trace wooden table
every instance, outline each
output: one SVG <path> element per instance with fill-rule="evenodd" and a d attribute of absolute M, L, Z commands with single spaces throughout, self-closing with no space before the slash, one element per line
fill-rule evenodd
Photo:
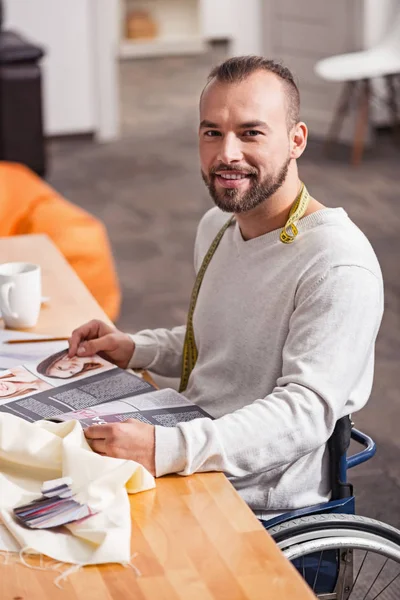
<path fill-rule="evenodd" d="M 47 333 L 59 336 L 69 336 L 74 328 L 91 319 L 98 318 L 109 322 L 108 318 L 99 305 L 69 265 L 64 257 L 47 236 L 43 235 L 22 235 L 8 238 L 0 238 L 0 263 L 13 262 L 31 262 L 40 265 L 42 270 L 42 296 L 50 297 L 49 303 L 42 306 L 39 321 L 33 331 L 37 333 Z"/>
<path fill-rule="evenodd" d="M 225 477 L 218 472 L 187 477 L 169 476 L 158 479 L 156 489 L 130 496 L 132 516 L 132 554 L 138 553 L 132 562 L 139 569 L 140 577 L 132 568 L 115 565 L 87 567 L 71 575 L 60 590 L 54 585 L 55 571 L 30 569 L 13 562 L 7 565 L 0 564 L 0 600 L 123 600 L 127 599 L 148 600 L 243 600 L 311 600 L 315 597 L 298 574 L 281 553 L 256 518 Z M 31 261 L 41 265 L 43 272 L 43 294 L 50 296 L 50 305 L 42 310 L 36 332 L 69 336 L 72 329 L 90 318 L 106 318 L 103 312 L 54 246 L 46 237 L 34 235 L 0 239 L 0 262 L 15 261 Z"/>

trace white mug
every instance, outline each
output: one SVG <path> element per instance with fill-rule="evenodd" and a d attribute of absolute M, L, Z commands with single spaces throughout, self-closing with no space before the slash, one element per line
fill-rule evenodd
<path fill-rule="evenodd" d="M 41 271 L 40 266 L 34 264 L 19 262 L 11 262 L 13 263 L 0 264 L 0 310 L 6 327 L 11 328 L 27 328 L 34 327 L 38 320 L 41 304 Z"/>

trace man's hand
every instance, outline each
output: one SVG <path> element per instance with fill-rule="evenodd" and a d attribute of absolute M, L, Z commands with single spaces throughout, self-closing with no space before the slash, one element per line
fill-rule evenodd
<path fill-rule="evenodd" d="M 104 425 L 95 425 L 88 427 L 85 431 L 85 435 L 88 442 L 92 449 L 96 452 L 103 455 L 117 458 L 133 460 L 143 465 L 151 474 L 155 476 L 155 426 L 141 422 L 135 419 L 129 419 L 122 423 L 115 423 Z"/>
<path fill-rule="evenodd" d="M 105 358 L 116 365 L 121 368 L 127 368 L 134 351 L 135 347 L 134 343 L 130 336 L 110 326 L 99 320 L 92 320 L 73 331 L 71 338 L 69 340 L 69 351 L 68 356 L 72 357 L 76 355 L 84 357 L 92 356 L 101 352 Z"/>

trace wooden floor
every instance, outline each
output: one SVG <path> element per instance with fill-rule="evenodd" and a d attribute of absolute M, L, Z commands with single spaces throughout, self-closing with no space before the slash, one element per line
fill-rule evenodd
<path fill-rule="evenodd" d="M 126 330 L 134 331 L 142 327 L 172 326 L 184 322 L 193 278 L 192 255 L 196 227 L 201 215 L 212 205 L 199 175 L 196 134 L 198 96 L 210 67 L 221 55 L 220 49 L 198 58 L 157 59 L 126 62 L 121 65 L 122 138 L 114 143 L 95 145 L 88 140 L 53 142 L 50 148 L 51 170 L 49 180 L 66 197 L 102 218 L 108 228 L 123 289 L 124 300 L 119 325 Z M 400 359 L 400 287 L 399 268 L 400 246 L 400 153 L 386 137 L 381 137 L 374 148 L 367 152 L 360 167 L 354 170 L 349 164 L 349 150 L 341 149 L 329 160 L 322 155 L 320 142 L 311 142 L 300 163 L 301 175 L 313 196 L 329 207 L 342 206 L 371 240 L 382 266 L 386 293 L 386 311 L 377 346 L 375 383 L 371 399 L 367 407 L 355 417 L 356 424 L 376 439 L 379 448 L 377 456 L 372 462 L 357 468 L 352 479 L 356 487 L 359 513 L 375 517 L 400 527 L 400 434 L 400 391 L 399 387 Z"/>

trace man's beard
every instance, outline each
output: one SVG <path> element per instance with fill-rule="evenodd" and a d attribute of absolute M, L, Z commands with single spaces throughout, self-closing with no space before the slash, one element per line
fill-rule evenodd
<path fill-rule="evenodd" d="M 252 210 L 276 193 L 286 180 L 287 174 L 291 159 L 288 157 L 279 171 L 276 175 L 268 175 L 262 181 L 258 181 L 255 173 L 250 174 L 251 181 L 250 189 L 243 194 L 237 189 L 222 188 L 217 190 L 215 181 L 216 179 L 215 171 L 224 171 L 235 170 L 235 167 L 221 166 L 211 171 L 208 178 L 202 170 L 202 177 L 207 187 L 214 202 L 222 211 L 232 213 L 243 213 Z"/>

